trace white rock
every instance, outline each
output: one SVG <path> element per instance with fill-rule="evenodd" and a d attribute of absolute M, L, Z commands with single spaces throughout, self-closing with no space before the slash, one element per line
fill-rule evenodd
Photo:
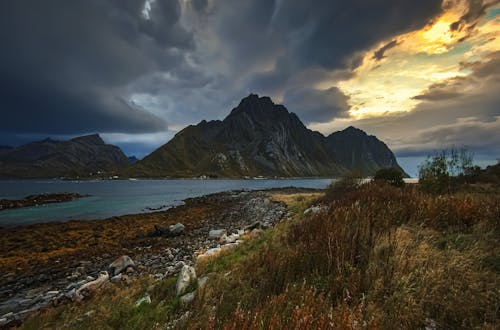
<path fill-rule="evenodd" d="M 144 303 L 150 304 L 151 303 L 151 299 L 150 295 L 146 293 L 144 297 L 141 298 L 136 301 L 135 306 L 137 307 Z"/>
<path fill-rule="evenodd" d="M 224 235 L 226 234 L 226 230 L 224 229 L 219 229 L 217 230 L 210 230 L 209 233 L 209 239 L 219 239 Z"/>
<path fill-rule="evenodd" d="M 187 265 L 184 265 L 179 274 L 176 287 L 176 292 L 177 296 L 184 294 L 186 290 L 193 281 L 196 281 L 196 273 L 195 268 Z"/>
<path fill-rule="evenodd" d="M 96 280 L 89 282 L 88 282 L 83 285 L 77 290 L 76 291 L 77 294 L 89 293 L 90 294 L 96 291 L 106 283 L 107 283 L 109 279 L 109 275 L 108 272 L 104 271 L 102 272 L 101 272 Z"/>
<path fill-rule="evenodd" d="M 219 247 L 215 247 L 217 248 L 212 248 L 197 256 L 197 261 L 201 261 L 202 260 L 209 257 L 217 256 L 223 250 Z"/>
<path fill-rule="evenodd" d="M 234 234 L 234 233 L 226 237 L 226 243 L 234 243 L 238 240 L 239 236 L 239 234 Z"/>
<path fill-rule="evenodd" d="M 109 265 L 110 270 L 112 275 L 117 275 L 125 270 L 129 267 L 135 267 L 135 263 L 134 262 L 129 256 L 125 255 L 123 255 L 115 260 L 114 262 Z"/>

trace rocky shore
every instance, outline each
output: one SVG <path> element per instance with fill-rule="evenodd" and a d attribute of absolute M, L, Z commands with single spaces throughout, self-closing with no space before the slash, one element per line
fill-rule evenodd
<path fill-rule="evenodd" d="M 54 203 L 59 203 L 71 201 L 79 198 L 88 197 L 88 196 L 75 193 L 62 192 L 64 193 L 48 193 L 33 195 L 28 196 L 22 199 L 18 200 L 0 199 L 0 211 L 3 210 L 19 208 L 26 207 L 37 206 Z"/>
<path fill-rule="evenodd" d="M 268 191 L 236 191 L 220 193 L 186 200 L 185 204 L 166 211 L 117 217 L 96 221 L 72 221 L 64 223 L 47 223 L 18 228 L 0 229 L 0 326 L 19 324 L 25 316 L 41 308 L 82 300 L 103 283 L 129 282 L 143 275 L 150 275 L 159 279 L 177 274 L 185 266 L 193 265 L 196 259 L 216 254 L 225 249 L 231 248 L 242 242 L 242 234 L 259 235 L 262 231 L 289 217 L 286 207 L 269 197 L 278 190 Z M 298 189 L 284 189 L 280 193 L 294 192 Z"/>

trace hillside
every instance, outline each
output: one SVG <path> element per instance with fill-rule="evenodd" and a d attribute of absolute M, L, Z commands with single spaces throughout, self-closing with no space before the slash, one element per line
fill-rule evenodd
<path fill-rule="evenodd" d="M 393 153 L 384 143 L 360 130 L 352 127 L 325 137 L 320 133 L 308 129 L 294 113 L 290 113 L 283 105 L 274 104 L 270 98 L 252 94 L 242 100 L 223 121 L 203 121 L 196 125 L 189 126 L 181 131 L 171 140 L 124 172 L 126 176 L 149 177 L 195 177 L 199 176 L 222 177 L 242 177 L 246 176 L 285 177 L 338 176 L 354 171 L 358 171 L 365 175 L 371 175 L 380 168 L 399 167 Z"/>
<path fill-rule="evenodd" d="M 144 267 L 138 269 L 142 274 L 134 278 L 133 272 L 120 282 L 109 282 L 83 301 L 46 309 L 32 315 L 22 324 L 24 329 L 55 328 L 100 329 L 413 329 L 498 329 L 498 284 L 500 280 L 499 198 L 497 194 L 428 195 L 412 185 L 398 188 L 376 183 L 351 186 L 345 181 L 334 185 L 323 195 L 316 192 L 272 191 L 255 208 L 256 194 L 234 192 L 226 201 L 230 207 L 213 198 L 198 200 L 180 208 L 139 219 L 135 216 L 105 223 L 106 233 L 96 233 L 105 242 L 116 244 L 115 253 L 127 251 L 134 260 L 141 260 L 141 252 L 148 255 L 148 265 L 156 267 L 154 273 L 144 273 Z M 201 248 L 192 254 L 175 254 L 189 264 L 191 255 L 197 279 L 190 276 L 183 292 L 179 293 L 179 283 L 186 283 L 184 269 L 192 269 L 181 262 L 182 269 L 171 271 L 169 250 L 160 246 L 197 247 L 211 241 L 196 236 L 197 227 L 207 225 L 203 218 L 212 223 L 202 230 L 202 237 L 208 237 L 210 228 L 226 228 L 228 236 L 212 242 L 211 249 Z M 249 210 L 272 209 L 287 204 L 289 213 L 266 229 L 247 229 L 238 238 L 239 244 L 227 243 L 244 218 L 264 223 L 271 213 L 248 214 Z M 186 234 L 178 237 L 153 237 L 149 240 L 133 234 L 143 226 L 158 222 L 160 214 L 167 219 L 164 223 L 187 222 Z M 120 225 L 133 230 L 124 230 L 126 238 L 121 238 L 120 232 L 109 227 Z M 66 244 L 58 240 L 53 243 L 62 250 Z M 20 231 L 18 235 L 24 238 L 29 235 L 28 230 Z M 9 246 L 18 246 L 17 240 L 11 239 Z M 75 240 L 85 243 L 81 234 Z M 114 249 L 100 247 L 108 253 Z"/>
<path fill-rule="evenodd" d="M 88 176 L 99 171 L 104 172 L 117 170 L 129 164 L 129 160 L 119 148 L 115 146 L 106 144 L 104 142 L 98 134 L 77 137 L 67 141 L 58 141 L 50 139 L 34 142 L 14 148 L 4 148 L 0 150 L 0 178 L 46 178 Z"/>

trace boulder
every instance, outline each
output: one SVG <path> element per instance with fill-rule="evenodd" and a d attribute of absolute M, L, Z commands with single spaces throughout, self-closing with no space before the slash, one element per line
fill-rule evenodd
<path fill-rule="evenodd" d="M 196 260 L 197 262 L 202 261 L 202 260 L 207 258 L 212 257 L 219 255 L 222 250 L 222 248 L 218 247 L 214 248 L 212 248 L 205 251 L 204 252 L 197 255 Z"/>
<path fill-rule="evenodd" d="M 176 224 L 171 226 L 170 225 L 169 230 L 170 234 L 173 236 L 181 235 L 184 231 L 185 230 L 185 226 L 183 224 L 179 223 Z"/>
<path fill-rule="evenodd" d="M 181 305 L 186 306 L 190 304 L 194 301 L 196 295 L 196 291 L 194 291 L 183 295 L 179 298 Z"/>
<path fill-rule="evenodd" d="M 318 213 L 325 209 L 325 207 L 323 206 L 312 206 L 305 210 L 303 214 L 306 215 L 313 215 Z"/>
<path fill-rule="evenodd" d="M 113 283 L 117 283 L 121 281 L 122 279 L 122 274 L 117 274 L 119 275 L 116 275 L 110 278 L 110 282 Z"/>
<path fill-rule="evenodd" d="M 101 272 L 96 280 L 83 284 L 76 292 L 77 295 L 85 296 L 89 296 L 100 288 L 106 283 L 109 281 L 109 276 L 108 272 L 104 271 L 102 272 Z"/>
<path fill-rule="evenodd" d="M 133 260 L 128 256 L 127 255 L 123 255 L 110 264 L 109 267 L 111 275 L 115 276 L 126 270 L 127 270 L 128 267 L 131 267 L 135 268 L 135 264 Z"/>
<path fill-rule="evenodd" d="M 245 227 L 244 229 L 245 231 L 249 230 L 247 231 L 253 231 L 251 230 L 261 228 L 261 222 L 259 221 L 257 221 L 253 223 L 252 224 Z"/>
<path fill-rule="evenodd" d="M 226 230 L 224 229 L 219 229 L 217 230 L 210 230 L 208 235 L 209 239 L 220 240 L 222 236 L 226 234 Z"/>
<path fill-rule="evenodd" d="M 234 233 L 226 237 L 226 243 L 234 243 L 238 240 L 239 236 L 239 234 L 234 234 Z"/>
<path fill-rule="evenodd" d="M 192 282 L 196 281 L 196 272 L 193 266 L 184 265 L 179 274 L 176 287 L 176 292 L 177 296 L 179 296 L 183 295 L 189 286 Z"/>
<path fill-rule="evenodd" d="M 263 230 L 261 229 L 256 229 L 258 228 L 254 229 L 250 232 L 250 236 L 253 238 L 256 238 L 260 236 L 263 232 Z"/>

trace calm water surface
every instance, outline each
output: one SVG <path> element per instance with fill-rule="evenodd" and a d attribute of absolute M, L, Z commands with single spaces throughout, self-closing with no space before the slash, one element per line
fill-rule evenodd
<path fill-rule="evenodd" d="M 330 183 L 332 179 L 293 179 L 271 180 L 207 180 L 185 179 L 181 180 L 119 180 L 79 181 L 44 180 L 18 180 L 0 181 L 0 198 L 19 199 L 32 194 L 64 192 L 73 192 L 92 196 L 69 202 L 3 211 L 0 211 L 0 226 L 26 225 L 36 223 L 77 219 L 85 220 L 98 219 L 127 214 L 148 212 L 147 208 L 169 207 L 181 204 L 183 199 L 224 191 L 246 189 L 254 190 L 271 188 L 286 187 L 324 188 Z"/>

